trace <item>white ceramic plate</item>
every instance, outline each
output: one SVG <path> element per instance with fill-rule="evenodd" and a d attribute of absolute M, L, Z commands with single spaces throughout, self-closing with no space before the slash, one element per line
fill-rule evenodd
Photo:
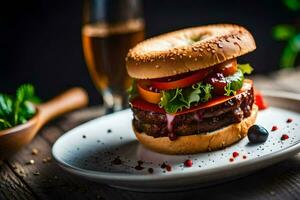
<path fill-rule="evenodd" d="M 156 153 L 146 149 L 138 143 L 133 133 L 131 126 L 132 114 L 130 110 L 126 110 L 98 118 L 71 130 L 58 139 L 54 145 L 52 151 L 54 158 L 62 168 L 76 175 L 113 186 L 132 190 L 151 191 L 182 190 L 188 188 L 212 184 L 231 179 L 241 176 L 270 165 L 292 156 L 300 151 L 300 96 L 292 93 L 265 91 L 265 97 L 270 106 L 268 109 L 259 112 L 256 123 L 264 126 L 270 133 L 267 141 L 263 144 L 251 145 L 247 138 L 234 145 L 223 150 L 192 155 L 176 156 L 172 156 Z M 190 159 L 194 162 L 192 167 L 185 167 L 183 163 L 186 159 Z M 164 163 L 171 166 L 171 171 L 160 167 Z M 233 152 L 238 152 L 239 156 L 230 161 L 232 157 Z M 282 134 L 286 134 L 290 137 L 286 140 L 281 140 Z M 273 125 L 278 127 L 277 131 L 270 131 Z M 289 117 L 293 120 L 290 124 L 286 122 Z M 149 173 L 149 168 L 153 169 L 153 173 Z"/>

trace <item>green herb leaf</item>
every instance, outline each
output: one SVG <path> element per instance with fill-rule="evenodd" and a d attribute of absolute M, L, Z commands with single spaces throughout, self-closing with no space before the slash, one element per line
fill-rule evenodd
<path fill-rule="evenodd" d="M 226 77 L 225 80 L 227 83 L 227 84 L 224 88 L 224 89 L 226 93 L 223 95 L 228 96 L 235 95 L 237 90 L 239 90 L 241 87 L 242 89 L 244 77 L 243 73 L 241 69 L 238 69 L 236 73 L 231 76 Z"/>
<path fill-rule="evenodd" d="M 0 130 L 4 130 L 5 129 L 13 127 L 12 126 L 9 122 L 10 121 L 8 121 L 4 119 L 0 118 Z"/>
<path fill-rule="evenodd" d="M 175 113 L 183 109 L 184 108 L 189 108 L 193 105 L 197 104 L 201 102 L 205 102 L 209 100 L 212 96 L 210 91 L 214 88 L 209 84 L 205 84 L 200 82 L 190 87 L 180 89 L 176 89 L 164 91 L 162 92 L 162 96 L 161 100 L 159 104 L 160 107 L 164 108 L 167 113 Z"/>
<path fill-rule="evenodd" d="M 0 94 L 0 118 L 8 118 L 10 117 L 13 110 L 13 101 L 11 97 L 7 95 L 3 94 Z"/>
<path fill-rule="evenodd" d="M 132 79 L 130 87 L 127 89 L 128 98 L 131 99 L 136 98 L 134 97 L 138 96 L 138 93 L 136 85 L 136 80 L 134 79 Z"/>
<path fill-rule="evenodd" d="M 19 102 L 23 102 L 28 101 L 35 103 L 39 103 L 40 102 L 39 98 L 35 96 L 35 90 L 33 86 L 34 85 L 28 84 L 24 84 L 22 85 L 18 88 L 16 93 L 16 97 Z"/>
<path fill-rule="evenodd" d="M 253 69 L 250 64 L 238 64 L 238 69 L 241 70 L 242 73 L 245 74 L 251 74 L 253 70 Z"/>
<path fill-rule="evenodd" d="M 293 25 L 283 24 L 279 24 L 281 25 L 277 25 L 273 28 L 272 33 L 273 31 L 273 37 L 277 40 L 278 40 L 282 41 L 287 40 L 295 36 L 297 32 L 295 27 L 291 26 Z"/>
<path fill-rule="evenodd" d="M 38 97 L 35 95 L 35 91 L 33 86 L 29 84 L 25 84 L 23 85 L 22 85 L 17 89 L 15 98 L 9 96 L 4 94 L 0 94 L 0 130 L 1 130 L 15 126 L 19 124 L 22 124 L 28 121 L 36 112 L 35 107 L 33 103 L 36 103 L 40 101 Z"/>

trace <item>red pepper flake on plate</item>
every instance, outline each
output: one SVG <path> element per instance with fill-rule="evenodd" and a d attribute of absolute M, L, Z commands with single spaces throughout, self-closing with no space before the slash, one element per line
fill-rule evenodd
<path fill-rule="evenodd" d="M 192 167 L 193 163 L 193 161 L 189 159 L 185 161 L 184 164 L 185 167 Z"/>
<path fill-rule="evenodd" d="M 271 131 L 275 131 L 279 129 L 278 128 L 275 124 L 274 127 L 273 125 Z"/>
<path fill-rule="evenodd" d="M 229 161 L 232 162 L 235 160 L 232 158 L 230 158 Z"/>
<path fill-rule="evenodd" d="M 235 158 L 239 156 L 239 153 L 237 152 L 233 152 L 233 154 L 232 154 L 234 158 Z"/>
<path fill-rule="evenodd" d="M 244 154 L 243 159 L 246 159 L 248 157 L 245 155 Z"/>
<path fill-rule="evenodd" d="M 286 134 L 283 134 L 281 137 L 281 140 L 286 140 L 290 137 Z"/>
<path fill-rule="evenodd" d="M 288 118 L 286 122 L 289 123 L 290 123 L 294 120 L 292 118 Z"/>
<path fill-rule="evenodd" d="M 172 171 L 172 167 L 170 165 L 166 165 L 166 170 L 168 171 Z"/>

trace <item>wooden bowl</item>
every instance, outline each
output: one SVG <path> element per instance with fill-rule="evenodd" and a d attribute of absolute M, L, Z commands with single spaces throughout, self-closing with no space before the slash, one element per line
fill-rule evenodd
<path fill-rule="evenodd" d="M 88 103 L 88 97 L 86 92 L 81 88 L 73 88 L 69 90 L 49 101 L 43 104 L 36 106 L 36 113 L 27 123 L 23 124 L 1 131 L 0 132 L 0 160 L 8 158 L 15 153 L 24 146 L 30 142 L 44 124 L 50 120 L 54 118 L 63 114 L 82 107 L 86 106 Z"/>

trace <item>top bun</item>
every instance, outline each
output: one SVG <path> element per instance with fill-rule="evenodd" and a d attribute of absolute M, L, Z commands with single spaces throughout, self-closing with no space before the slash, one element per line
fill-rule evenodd
<path fill-rule="evenodd" d="M 138 44 L 130 50 L 126 58 L 127 69 L 130 76 L 137 79 L 149 79 L 166 77 L 206 68 L 236 57 L 243 55 L 256 49 L 255 42 L 250 32 L 243 27 L 237 25 L 227 24 L 218 24 L 214 25 L 210 25 L 188 28 L 160 35 L 146 40 Z"/>

